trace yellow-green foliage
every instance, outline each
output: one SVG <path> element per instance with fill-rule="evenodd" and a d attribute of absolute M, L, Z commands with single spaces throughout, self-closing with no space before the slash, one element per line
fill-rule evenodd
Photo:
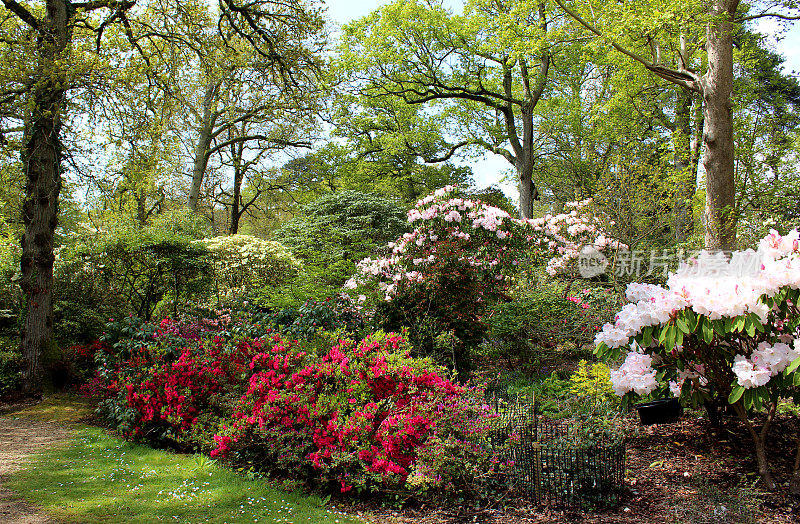
<path fill-rule="evenodd" d="M 590 364 L 586 360 L 581 360 L 576 371 L 570 378 L 570 391 L 578 397 L 596 400 L 610 400 L 614 398 L 614 394 L 610 378 L 610 370 L 608 366 L 601 362 Z"/>
<path fill-rule="evenodd" d="M 279 286 L 295 278 L 301 269 L 301 264 L 282 244 L 272 241 L 266 241 L 253 236 L 237 234 L 203 239 L 199 241 L 212 253 L 216 280 L 222 294 L 240 296 L 267 286 Z"/>

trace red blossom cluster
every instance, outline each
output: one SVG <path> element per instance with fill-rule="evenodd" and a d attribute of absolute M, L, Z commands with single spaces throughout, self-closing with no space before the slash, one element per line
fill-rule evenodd
<path fill-rule="evenodd" d="M 437 432 L 437 424 L 445 418 L 453 419 L 453 410 L 466 408 L 461 399 L 467 390 L 431 371 L 421 369 L 418 362 L 407 357 L 407 342 L 400 336 L 378 334 L 357 343 L 341 339 L 320 358 L 311 356 L 276 336 L 272 340 L 272 347 L 255 356 L 250 365 L 252 371 L 247 392 L 241 399 L 228 432 L 214 437 L 217 445 L 211 456 L 222 456 L 234 449 L 245 449 L 272 436 L 286 446 L 273 448 L 278 460 L 290 457 L 299 462 L 312 465 L 315 475 L 338 483 L 342 492 L 347 492 L 355 485 L 362 488 L 391 484 L 402 486 L 417 464 L 418 451 L 441 440 L 432 438 Z M 463 417 L 464 433 L 470 433 L 468 426 L 474 417 Z M 442 430 L 453 431 L 449 424 Z"/>

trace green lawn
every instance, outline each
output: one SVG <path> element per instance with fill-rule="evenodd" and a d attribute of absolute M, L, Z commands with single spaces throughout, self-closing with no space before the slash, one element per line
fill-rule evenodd
<path fill-rule="evenodd" d="M 92 427 L 79 427 L 69 441 L 34 456 L 26 469 L 13 475 L 6 485 L 57 518 L 70 522 L 137 523 L 155 522 L 282 523 L 355 523 L 360 521 L 324 507 L 318 498 L 289 494 L 273 488 L 260 479 L 250 480 L 217 465 L 206 457 L 199 455 L 178 455 L 130 443 Z"/>

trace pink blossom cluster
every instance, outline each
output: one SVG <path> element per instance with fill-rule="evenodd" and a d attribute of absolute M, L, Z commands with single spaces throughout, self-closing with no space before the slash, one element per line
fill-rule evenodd
<path fill-rule="evenodd" d="M 628 248 L 625 244 L 613 239 L 604 232 L 602 220 L 598 217 L 589 215 L 588 209 L 592 202 L 592 198 L 577 202 L 569 202 L 565 204 L 569 211 L 555 215 L 547 214 L 540 218 L 520 220 L 528 229 L 528 241 L 539 247 L 543 247 L 556 255 L 548 261 L 546 270 L 549 275 L 555 275 L 572 271 L 573 267 L 579 256 L 586 248 L 592 248 L 599 252 L 609 252 Z"/>
<path fill-rule="evenodd" d="M 658 385 L 656 378 L 656 371 L 652 368 L 653 358 L 652 356 L 634 350 L 629 352 L 624 362 L 620 368 L 616 370 L 611 370 L 610 375 L 613 388 L 616 394 L 621 396 L 629 391 L 633 391 L 640 395 L 647 394 L 653 391 Z"/>
<path fill-rule="evenodd" d="M 735 356 L 732 368 L 737 378 L 738 384 L 746 389 L 757 387 L 767 384 L 771 378 L 782 372 L 792 361 L 800 356 L 800 340 L 795 340 L 793 346 L 780 342 L 773 344 L 766 342 L 761 342 L 748 358 L 740 354 Z"/>
<path fill-rule="evenodd" d="M 489 279 L 502 282 L 506 276 L 502 270 L 503 266 L 519 264 L 512 253 L 511 242 L 525 239 L 529 246 L 545 249 L 554 256 L 548 263 L 548 272 L 553 275 L 572 270 L 581 250 L 589 246 L 599 251 L 626 248 L 624 244 L 610 238 L 602 229 L 601 219 L 588 215 L 587 209 L 592 200 L 568 203 L 569 212 L 536 219 L 515 219 L 503 210 L 480 201 L 459 196 L 456 186 L 446 186 L 423 198 L 408 213 L 408 221 L 417 227 L 388 245 L 390 254 L 382 257 L 365 259 L 358 263 L 356 275 L 345 284 L 345 288 L 352 289 L 375 280 L 384 300 L 390 301 L 402 283 L 418 283 L 424 280 L 425 271 L 442 255 L 440 247 L 445 243 L 457 243 L 463 253 L 459 261 L 478 270 L 490 272 Z"/>
<path fill-rule="evenodd" d="M 680 397 L 681 391 L 686 380 L 692 382 L 696 382 L 698 386 L 702 387 L 708 385 L 708 380 L 704 377 L 705 367 L 701 364 L 695 364 L 692 369 L 678 369 L 676 380 L 669 381 L 669 388 L 674 397 Z"/>
<path fill-rule="evenodd" d="M 465 266 L 490 273 L 487 278 L 501 283 L 505 278 L 501 266 L 512 265 L 516 262 L 508 243 L 517 237 L 513 231 L 520 223 L 503 210 L 476 200 L 460 197 L 455 186 L 446 186 L 418 201 L 415 207 L 408 212 L 408 222 L 415 225 L 415 229 L 388 244 L 390 253 L 382 257 L 364 259 L 357 264 L 357 274 L 344 285 L 348 289 L 354 289 L 360 285 L 377 281 L 377 288 L 383 300 L 391 300 L 401 285 L 422 283 L 429 268 L 443 257 L 453 255 L 454 251 L 458 252 L 457 261 Z"/>

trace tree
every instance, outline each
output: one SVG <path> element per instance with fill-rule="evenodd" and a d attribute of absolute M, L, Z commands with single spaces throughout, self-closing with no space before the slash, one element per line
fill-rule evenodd
<path fill-rule="evenodd" d="M 425 106 L 425 111 L 438 115 L 448 133 L 454 136 L 459 147 L 477 147 L 502 156 L 515 167 L 520 186 L 520 212 L 523 217 L 531 217 L 533 201 L 539 196 L 532 176 L 537 163 L 537 146 L 534 126 L 535 108 L 545 94 L 554 48 L 554 34 L 559 23 L 544 1 L 531 4 L 515 1 L 506 3 L 476 0 L 467 2 L 464 15 L 452 15 L 437 2 L 409 1 L 394 2 L 346 28 L 339 59 L 350 74 L 363 97 L 399 99 L 409 104 Z"/>
<path fill-rule="evenodd" d="M 752 15 L 740 12 L 740 0 L 715 0 L 668 3 L 660 2 L 644 2 L 633 5 L 591 1 L 571 2 L 554 0 L 566 13 L 588 31 L 608 42 L 610 46 L 642 65 L 653 74 L 702 97 L 704 126 L 702 141 L 706 188 L 705 225 L 705 246 L 711 249 L 733 250 L 736 246 L 736 206 L 734 157 L 734 128 L 731 97 L 734 81 L 733 67 L 734 61 L 733 44 L 736 28 L 745 21 L 764 16 L 774 16 L 778 14 L 765 11 Z M 704 41 L 705 59 L 693 58 L 692 48 L 702 37 Z M 638 49 L 649 50 L 649 59 Z M 661 53 L 667 48 L 673 53 Z"/>
<path fill-rule="evenodd" d="M 361 96 L 357 87 L 351 94 L 346 89 L 336 92 L 332 121 L 335 125 L 334 137 L 346 139 L 346 144 L 330 143 L 319 153 L 331 164 L 341 187 L 357 190 L 368 188 L 375 191 L 397 194 L 410 205 L 422 196 L 440 187 L 453 184 L 465 186 L 472 184 L 472 173 L 469 167 L 452 165 L 451 161 L 466 142 L 451 143 L 442 135 L 446 132 L 447 120 L 430 113 L 422 105 L 411 105 L 399 98 Z"/>
<path fill-rule="evenodd" d="M 320 65 L 319 54 L 324 43 L 321 39 L 323 22 L 319 9 L 297 1 L 285 2 L 262 1 L 240 4 L 233 0 L 222 0 L 218 33 L 209 38 L 208 32 L 197 34 L 192 31 L 194 20 L 181 20 L 188 27 L 187 38 L 194 39 L 196 45 L 190 46 L 200 64 L 199 81 L 203 95 L 198 100 L 190 90 L 183 103 L 195 120 L 196 134 L 191 182 L 187 205 L 197 211 L 200 192 L 209 162 L 213 154 L 232 153 L 234 167 L 234 193 L 238 181 L 241 188 L 243 158 L 234 159 L 248 150 L 248 144 L 257 149 L 277 149 L 289 147 L 310 147 L 310 142 L 301 136 L 313 125 L 318 95 L 324 90 L 317 80 Z M 235 201 L 231 210 L 238 210 L 241 202 Z"/>
<path fill-rule="evenodd" d="M 49 0 L 34 3 L 29 7 L 14 0 L 3 0 L 4 7 L 0 13 L 0 44 L 3 58 L 14 67 L 3 73 L 6 78 L 0 100 L 3 135 L 13 130 L 22 134 L 21 156 L 25 185 L 25 198 L 22 215 L 25 231 L 22 241 L 21 274 L 20 284 L 27 297 L 27 313 L 21 335 L 21 348 L 24 360 L 23 379 L 25 393 L 33 395 L 40 393 L 40 356 L 52 338 L 53 323 L 52 319 L 54 232 L 57 225 L 64 159 L 68 157 L 63 134 L 64 121 L 71 115 L 71 93 L 90 84 L 106 85 L 103 75 L 124 59 L 118 54 L 105 55 L 104 36 L 116 31 L 125 35 L 132 47 L 145 57 L 142 41 L 171 40 L 172 34 L 149 30 L 149 25 L 136 26 L 127 16 L 136 3 L 132 0 L 99 0 L 87 2 L 72 2 L 68 0 Z M 297 42 L 298 38 L 311 45 L 320 43 L 305 30 L 315 28 L 314 21 L 319 18 L 319 9 L 296 3 L 258 1 L 242 4 L 234 0 L 222 0 L 217 27 L 223 36 L 223 44 L 235 48 L 234 35 L 243 40 L 257 52 L 271 78 L 279 78 L 290 85 L 298 82 L 298 70 L 291 69 L 303 57 L 296 47 L 285 48 L 283 44 Z"/>
<path fill-rule="evenodd" d="M 25 232 L 22 238 L 21 273 L 20 285 L 27 298 L 27 312 L 21 335 L 21 348 L 23 359 L 23 391 L 28 394 L 39 394 L 41 368 L 39 357 L 52 336 L 53 318 L 52 314 L 53 280 L 53 236 L 58 221 L 59 197 L 62 185 L 61 177 L 64 154 L 61 132 L 67 106 L 69 89 L 75 87 L 86 69 L 81 62 L 85 51 L 74 46 L 76 39 L 92 36 L 100 44 L 103 31 L 111 24 L 127 23 L 127 13 L 134 5 L 133 1 L 101 0 L 89 2 L 71 2 L 67 0 L 47 0 L 32 9 L 12 0 L 3 0 L 2 42 L 4 46 L 31 51 L 30 65 L 19 70 L 15 85 L 4 97 L 4 119 L 22 121 L 23 135 L 21 156 L 25 185 L 25 198 L 22 215 Z"/>

